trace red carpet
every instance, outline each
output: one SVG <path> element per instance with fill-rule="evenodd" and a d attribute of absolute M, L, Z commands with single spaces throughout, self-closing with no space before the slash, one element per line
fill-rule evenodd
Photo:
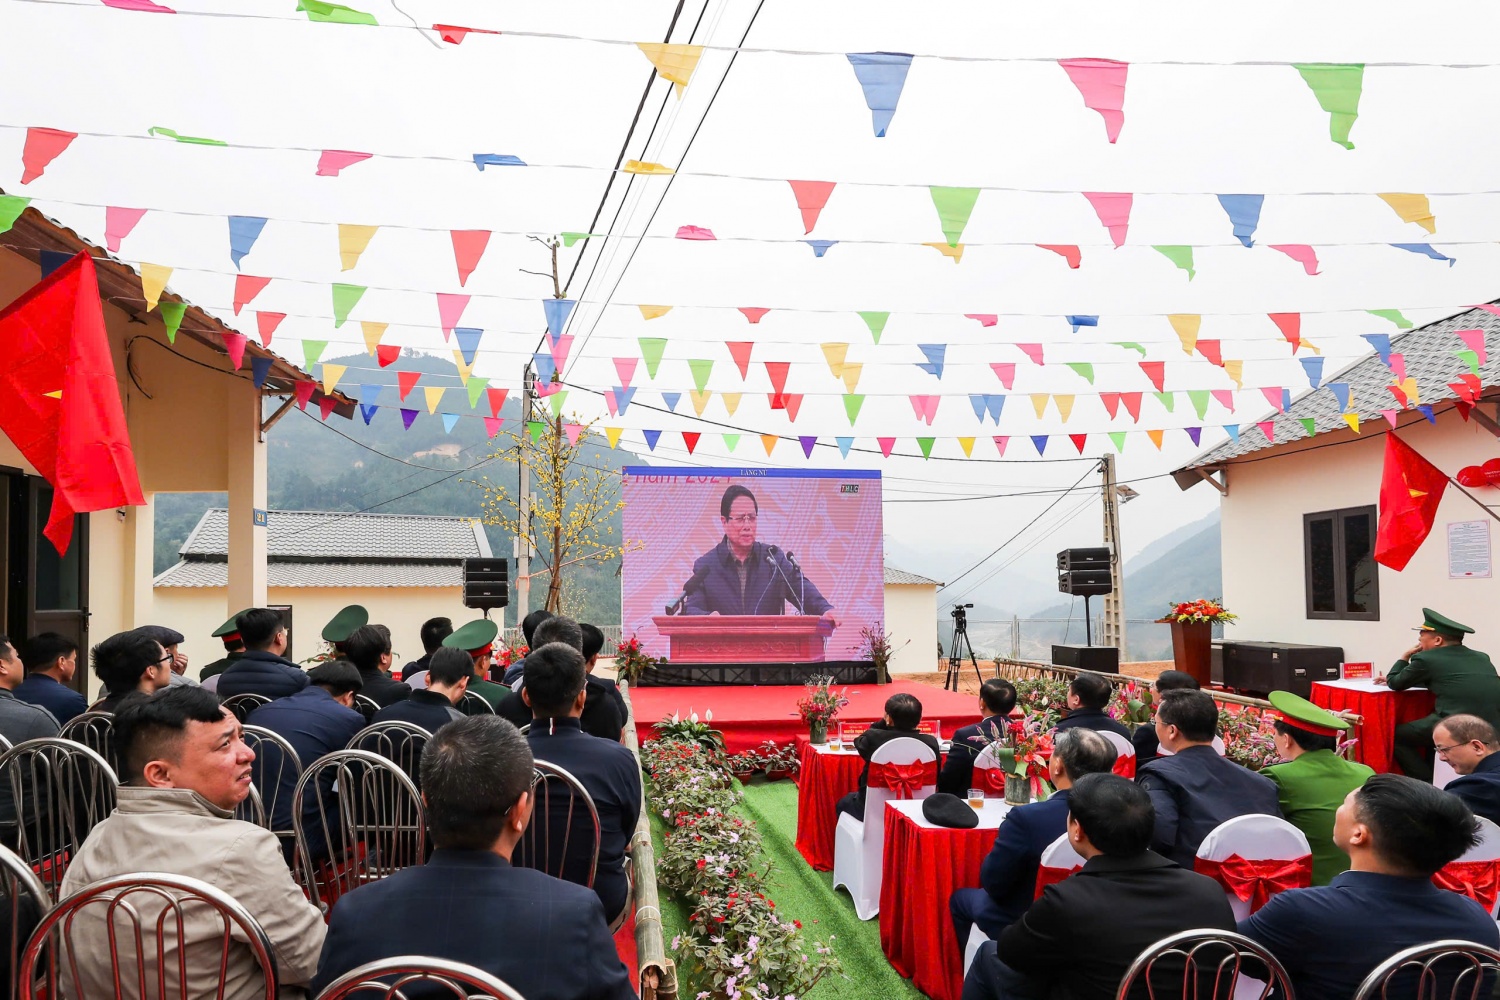
<path fill-rule="evenodd" d="M 695 711 L 702 717 L 711 710 L 713 727 L 723 732 L 729 753 L 737 753 L 752 748 L 768 739 L 787 744 L 808 730 L 798 715 L 796 705 L 806 690 L 802 685 L 784 686 L 705 686 L 632 688 L 630 694 L 637 723 L 637 731 L 643 741 L 650 739 L 650 726 L 678 711 L 684 716 Z M 849 722 L 873 722 L 883 717 L 885 700 L 895 693 L 911 693 L 922 703 L 924 720 L 941 720 L 941 736 L 947 740 L 958 727 L 979 722 L 980 718 L 976 696 L 949 692 L 929 685 L 900 681 L 887 685 L 852 685 L 844 691 L 850 702 L 839 716 Z"/>

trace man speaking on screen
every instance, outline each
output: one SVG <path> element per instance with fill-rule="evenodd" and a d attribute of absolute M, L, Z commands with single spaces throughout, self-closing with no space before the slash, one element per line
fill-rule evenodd
<path fill-rule="evenodd" d="M 813 583 L 806 580 L 792 553 L 781 550 L 778 546 L 757 541 L 758 504 L 753 493 L 743 485 L 735 484 L 727 488 L 720 503 L 720 517 L 725 535 L 718 545 L 695 561 L 692 574 L 685 587 L 684 615 L 782 615 L 788 602 L 802 614 L 822 616 L 837 626 L 832 606 Z"/>

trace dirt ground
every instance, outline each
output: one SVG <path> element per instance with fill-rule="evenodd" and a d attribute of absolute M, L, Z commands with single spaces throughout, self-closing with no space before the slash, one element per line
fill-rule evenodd
<path fill-rule="evenodd" d="M 1120 672 L 1125 675 L 1148 680 L 1154 679 L 1159 673 L 1174 666 L 1172 661 L 1142 661 L 1122 664 Z M 904 674 L 896 675 L 897 679 L 912 681 L 940 688 L 944 686 L 945 672 L 935 672 L 923 674 Z M 973 694 L 977 696 L 980 684 L 974 673 L 973 667 L 966 664 L 964 672 L 960 676 L 960 692 Z M 985 679 L 993 676 L 993 663 L 983 664 L 979 665 L 981 673 Z"/>

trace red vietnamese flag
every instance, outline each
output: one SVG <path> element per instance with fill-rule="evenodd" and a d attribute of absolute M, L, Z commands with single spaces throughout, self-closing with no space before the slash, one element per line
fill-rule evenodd
<path fill-rule="evenodd" d="M 1431 531 L 1441 499 L 1448 482 L 1446 475 L 1390 432 L 1387 437 L 1379 502 L 1379 518 L 1374 557 L 1377 562 L 1397 571 L 1403 570 Z"/>
<path fill-rule="evenodd" d="M 0 312 L 0 429 L 55 490 L 45 534 L 60 554 L 65 553 L 71 540 L 74 513 L 145 504 L 124 417 L 92 259 L 82 251 Z"/>

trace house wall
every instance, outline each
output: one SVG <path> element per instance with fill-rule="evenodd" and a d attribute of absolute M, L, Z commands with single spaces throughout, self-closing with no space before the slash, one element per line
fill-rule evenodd
<path fill-rule="evenodd" d="M 884 588 L 885 612 L 884 627 L 896 649 L 890 664 L 891 674 L 931 673 L 937 668 L 937 612 L 936 587 L 931 585 L 908 585 L 886 584 Z"/>
<path fill-rule="evenodd" d="M 1448 579 L 1446 526 L 1449 522 L 1487 520 L 1486 514 L 1454 487 L 1446 491 L 1432 533 L 1403 572 L 1378 567 L 1379 622 L 1309 620 L 1306 616 L 1303 539 L 1303 514 L 1377 503 L 1386 435 L 1369 434 L 1350 443 L 1288 454 L 1228 466 L 1228 495 L 1221 500 L 1224 599 L 1227 608 L 1241 617 L 1237 624 L 1225 628 L 1226 638 L 1343 646 L 1346 662 L 1374 662 L 1377 672 L 1385 670 L 1415 641 L 1413 630 L 1421 621 L 1421 607 L 1429 607 L 1479 630 L 1471 643 L 1500 659 L 1500 622 L 1494 611 L 1500 604 L 1500 579 Z M 1451 410 L 1441 413 L 1435 426 L 1422 421 L 1400 431 L 1403 440 L 1447 474 L 1500 455 L 1500 442 L 1476 424 L 1465 423 Z M 1472 491 L 1487 504 L 1500 503 L 1500 490 L 1488 488 Z M 1492 558 L 1500 557 L 1500 524 L 1491 522 Z M 1327 435 L 1318 442 L 1338 440 L 1342 435 Z"/>

